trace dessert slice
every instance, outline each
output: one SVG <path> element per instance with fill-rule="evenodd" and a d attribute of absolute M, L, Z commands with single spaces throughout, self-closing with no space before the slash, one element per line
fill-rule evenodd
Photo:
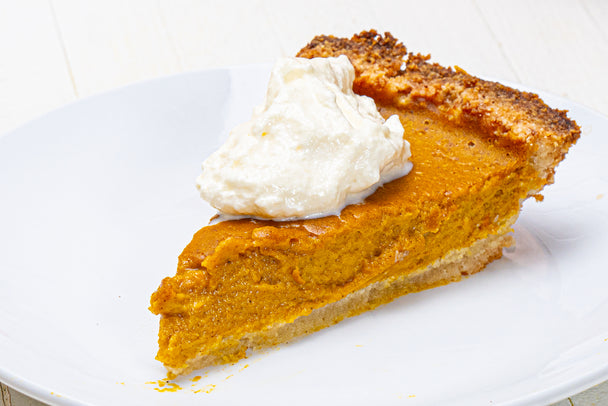
<path fill-rule="evenodd" d="M 525 198 L 538 194 L 545 185 L 553 182 L 554 169 L 580 135 L 579 127 L 562 112 L 549 108 L 536 95 L 519 91 L 428 62 L 428 57 L 410 53 L 388 33 L 382 36 L 371 30 L 347 39 L 324 36 L 317 37 L 297 55 L 305 58 L 346 55 L 356 69 L 355 92 L 372 97 L 384 118 L 397 113 L 411 145 L 413 172 L 381 187 L 362 204 L 346 206 L 339 215 L 307 220 L 278 222 L 249 219 L 226 221 L 200 229 L 180 256 L 176 276 L 165 278 L 151 300 L 151 312 L 161 315 L 158 358 L 172 374 L 183 374 L 208 365 L 234 361 L 245 356 L 246 350 L 277 344 L 312 332 L 388 302 L 401 295 L 456 281 L 480 270 L 491 261 L 501 257 L 503 248 L 514 243 L 509 233 Z"/>

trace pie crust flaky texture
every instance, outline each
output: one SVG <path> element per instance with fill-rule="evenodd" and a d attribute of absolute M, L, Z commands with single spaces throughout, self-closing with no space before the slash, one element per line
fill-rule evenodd
<path fill-rule="evenodd" d="M 183 374 L 209 365 L 232 362 L 245 356 L 247 350 L 278 344 L 325 327 L 388 302 L 401 295 L 457 281 L 484 268 L 491 261 L 501 257 L 503 248 L 512 244 L 511 227 L 516 220 L 523 200 L 533 195 L 540 201 L 539 191 L 554 180 L 555 168 L 580 135 L 580 128 L 562 111 L 551 109 L 538 96 L 474 77 L 459 69 L 446 68 L 429 62 L 429 57 L 411 53 L 391 35 L 367 31 L 348 39 L 325 36 L 315 37 L 297 56 L 309 58 L 346 55 L 356 69 L 355 92 L 374 98 L 382 116 L 399 115 L 412 151 L 413 172 L 380 188 L 363 203 L 346 207 L 340 215 L 308 220 L 278 222 L 249 219 L 226 221 L 200 229 L 179 257 L 177 275 L 165 278 L 151 300 L 151 312 L 161 315 L 158 358 L 172 374 Z"/>

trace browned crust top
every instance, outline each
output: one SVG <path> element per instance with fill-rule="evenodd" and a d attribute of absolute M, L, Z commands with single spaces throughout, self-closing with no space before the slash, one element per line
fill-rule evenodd
<path fill-rule="evenodd" d="M 354 35 L 351 39 L 323 35 L 316 37 L 297 54 L 301 57 L 324 57 L 346 55 L 354 66 L 356 71 L 355 90 L 378 100 L 387 99 L 402 105 L 425 102 L 437 108 L 452 120 L 475 120 L 502 141 L 517 144 L 527 144 L 534 152 L 545 143 L 552 146 L 562 145 L 560 160 L 568 149 L 580 136 L 580 127 L 567 116 L 567 112 L 550 108 L 536 94 L 516 90 L 498 83 L 480 79 L 470 75 L 458 67 L 454 69 L 429 62 L 430 56 L 411 53 L 389 33 L 380 36 L 374 29 Z"/>

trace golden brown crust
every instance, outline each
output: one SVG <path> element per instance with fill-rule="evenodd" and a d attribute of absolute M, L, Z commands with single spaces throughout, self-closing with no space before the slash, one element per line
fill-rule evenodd
<path fill-rule="evenodd" d="M 430 56 L 408 53 L 404 45 L 399 43 L 389 32 L 382 35 L 372 30 L 355 35 L 350 39 L 322 36 L 316 37 L 297 54 L 301 57 L 330 56 L 347 55 L 356 70 L 355 91 L 378 100 L 389 100 L 403 107 L 413 104 L 427 103 L 454 122 L 473 120 L 485 127 L 487 134 L 495 137 L 497 143 L 517 145 L 536 163 L 539 171 L 547 171 L 544 175 L 549 183 L 553 182 L 554 168 L 548 169 L 548 162 L 560 162 L 571 145 L 580 137 L 580 128 L 575 122 L 567 117 L 567 112 L 550 108 L 536 94 L 519 91 L 495 82 L 487 81 L 471 76 L 460 68 L 452 69 L 428 62 Z"/>

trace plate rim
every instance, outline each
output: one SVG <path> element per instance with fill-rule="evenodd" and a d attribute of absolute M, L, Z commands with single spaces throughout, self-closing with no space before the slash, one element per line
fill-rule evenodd
<path fill-rule="evenodd" d="M 133 91 L 138 87 L 143 87 L 160 82 L 169 82 L 174 79 L 188 76 L 197 77 L 203 74 L 210 74 L 222 72 L 254 71 L 269 72 L 272 65 L 264 62 L 264 64 L 248 64 L 223 66 L 176 73 L 142 80 L 138 81 L 73 100 L 63 105 L 43 113 L 5 132 L 0 133 L 0 139 L 8 137 L 18 137 L 22 131 L 26 131 L 28 127 L 46 119 L 50 116 L 70 109 L 77 105 L 87 103 L 92 100 L 108 97 L 126 91 Z M 608 382 L 608 365 L 603 365 L 588 373 L 579 375 L 576 379 L 570 379 L 564 384 L 547 387 L 515 397 L 499 404 L 504 406 L 531 405 L 541 402 L 556 402 L 586 390 L 605 381 Z M 61 394 L 54 394 L 45 384 L 35 382 L 27 378 L 15 373 L 0 365 L 0 381 L 7 386 L 20 392 L 34 399 L 53 405 L 89 405 L 89 403 Z M 608 116 L 592 108 L 585 105 L 547 91 L 507 80 L 497 79 L 492 77 L 478 76 L 482 79 L 500 83 L 516 89 L 537 94 L 544 100 L 548 98 L 557 101 L 561 104 L 571 106 L 567 111 L 570 116 L 573 112 L 577 115 L 582 112 L 603 121 L 608 125 Z M 577 116 L 571 118 L 577 121 Z"/>

